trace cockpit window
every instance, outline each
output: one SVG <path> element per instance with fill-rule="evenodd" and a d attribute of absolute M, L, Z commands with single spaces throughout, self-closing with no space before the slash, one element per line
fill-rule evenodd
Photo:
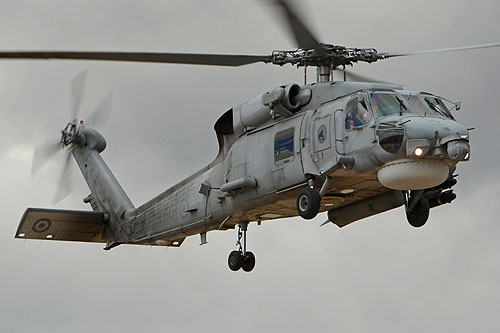
<path fill-rule="evenodd" d="M 407 96 L 406 97 L 409 105 L 412 112 L 420 116 L 425 116 L 434 114 L 424 105 L 424 104 L 418 95 L 411 95 L 411 94 Z"/>
<path fill-rule="evenodd" d="M 369 112 L 362 94 L 357 97 L 349 101 L 346 106 L 346 120 L 345 126 L 347 130 L 352 129 L 357 127 L 361 127 L 369 123 L 371 119 L 371 113 Z"/>
<path fill-rule="evenodd" d="M 392 93 L 376 92 L 371 94 L 371 102 L 374 113 L 377 118 L 385 117 L 392 115 L 401 115 L 405 113 L 411 113 L 411 112 L 405 103 L 404 99 L 396 94 Z"/>
<path fill-rule="evenodd" d="M 418 115 L 423 116 L 436 116 L 449 118 L 454 119 L 449 109 L 444 102 L 442 98 L 427 94 L 423 95 L 419 93 L 405 92 L 403 95 L 408 103 L 412 112 Z"/>
<path fill-rule="evenodd" d="M 432 96 L 428 96 L 430 97 L 424 97 L 424 100 L 431 110 L 442 116 L 453 119 L 453 118 L 449 110 L 444 103 L 442 99 Z"/>

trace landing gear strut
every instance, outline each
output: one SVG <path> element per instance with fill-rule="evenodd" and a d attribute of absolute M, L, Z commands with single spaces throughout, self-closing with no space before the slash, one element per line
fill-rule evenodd
<path fill-rule="evenodd" d="M 228 264 L 229 268 L 233 271 L 238 271 L 241 267 L 244 271 L 248 272 L 252 271 L 255 265 L 255 257 L 253 253 L 246 250 L 246 234 L 247 230 L 248 222 L 241 222 L 238 227 L 238 238 L 237 245 L 239 249 L 231 252 L 228 258 Z"/>
<path fill-rule="evenodd" d="M 410 195 L 409 193 L 406 194 L 407 200 L 406 199 L 407 204 L 405 206 L 407 219 L 410 225 L 417 228 L 423 226 L 427 221 L 429 216 L 429 212 L 430 208 L 428 200 L 423 196 L 424 191 L 423 190 L 419 191 L 412 191 Z"/>

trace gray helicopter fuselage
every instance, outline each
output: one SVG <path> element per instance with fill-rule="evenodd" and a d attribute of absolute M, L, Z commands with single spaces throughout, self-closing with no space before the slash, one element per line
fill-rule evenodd
<path fill-rule="evenodd" d="M 454 119 L 451 110 L 459 110 L 461 104 L 429 93 L 405 90 L 402 86 L 367 82 L 373 80 L 346 70 L 346 66 L 408 56 L 500 47 L 500 43 L 495 43 L 411 52 L 380 52 L 373 48 L 346 47 L 324 42 L 314 34 L 301 17 L 300 12 L 287 0 L 280 0 L 275 2 L 295 40 L 295 48 L 291 50 L 277 50 L 265 55 L 155 52 L 61 51 L 0 51 L 0 59 L 59 59 L 184 64 L 233 67 L 259 63 L 304 67 L 306 76 L 308 67 L 317 67 L 317 83 L 307 85 L 289 84 L 274 88 L 226 111 L 214 125 L 220 149 L 213 162 L 139 207 L 135 207 L 100 155 L 107 145 L 103 136 L 93 128 L 108 121 L 111 104 L 110 93 L 87 119 L 88 128 L 78 116 L 85 85 L 85 70 L 71 81 L 70 122 L 65 126 L 57 143 L 38 146 L 34 152 L 32 174 L 63 148 L 66 153 L 57 199 L 61 198 L 69 182 L 68 164 L 73 155 L 91 191 L 83 201 L 91 205 L 93 211 L 80 211 L 38 208 L 27 208 L 19 224 L 15 237 L 24 239 L 95 242 L 105 243 L 105 251 L 122 244 L 165 246 L 180 246 L 187 236 L 200 234 L 201 244 L 207 243 L 207 231 L 238 228 L 237 248 L 229 254 L 228 265 L 231 270 L 253 271 L 256 256 L 247 249 L 246 233 L 249 222 L 298 216 L 309 221 L 326 210 L 327 221 L 341 227 L 365 218 L 402 206 L 409 224 L 414 227 L 421 227 L 428 221 L 430 209 L 452 202 L 457 197 L 452 188 L 457 182 L 455 171 L 457 163 L 470 160 L 469 131 Z M 334 70 L 342 73 L 344 81 L 332 81 Z"/>
<path fill-rule="evenodd" d="M 99 204 L 94 209 L 109 212 L 111 220 L 104 236 L 114 241 L 141 244 L 178 246 L 186 236 L 231 228 L 241 222 L 268 220 L 298 215 L 295 203 L 298 192 L 309 185 L 321 188 L 322 196 L 320 211 L 333 210 L 372 198 L 381 198 L 387 209 L 403 204 L 388 192 L 398 192 L 381 184 L 378 173 L 382 168 L 390 169 L 386 181 L 397 188 L 399 179 L 394 180 L 393 174 L 400 172 L 401 164 L 411 164 L 415 161 L 444 165 L 451 174 L 457 162 L 468 158 L 468 142 L 466 156 L 450 158 L 446 143 L 458 141 L 459 151 L 462 143 L 468 141 L 467 129 L 451 118 L 433 114 L 430 109 L 423 114 L 411 113 L 408 101 L 401 98 L 424 100 L 415 92 L 407 92 L 398 86 L 379 84 L 344 82 L 327 82 L 303 86 L 291 85 L 274 89 L 226 112 L 214 125 L 219 143 L 219 152 L 215 160 L 206 167 L 139 207 L 134 208 L 114 177 L 106 176 L 109 170 L 102 160 L 89 162 L 88 158 L 94 151 L 94 160 L 100 157 L 94 146 L 80 146 L 72 152 L 86 178 L 94 198 Z M 399 113 L 377 117 L 369 99 L 380 98 L 385 104 L 396 96 L 402 109 Z M 349 119 L 348 109 L 359 102 L 369 111 L 361 123 Z M 411 156 L 417 146 L 422 149 L 425 156 Z M 363 217 L 379 213 L 374 211 L 359 215 Z M 353 221 L 335 223 L 341 227 Z M 86 129 L 88 137 L 97 136 Z M 108 179 L 103 184 L 99 178 Z M 377 112 L 386 112 L 383 107 Z M 376 97 L 373 92 L 381 92 Z"/>

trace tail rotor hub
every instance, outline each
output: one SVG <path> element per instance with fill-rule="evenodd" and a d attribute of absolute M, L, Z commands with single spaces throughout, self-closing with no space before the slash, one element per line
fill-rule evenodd
<path fill-rule="evenodd" d="M 61 140 L 60 142 L 66 147 L 70 148 L 76 143 L 77 135 L 77 125 L 73 123 L 68 123 L 65 128 L 61 131 Z"/>

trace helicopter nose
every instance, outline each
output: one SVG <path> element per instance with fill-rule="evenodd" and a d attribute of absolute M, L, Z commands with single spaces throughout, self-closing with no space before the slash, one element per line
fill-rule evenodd
<path fill-rule="evenodd" d="M 453 162 L 468 161 L 470 157 L 470 145 L 465 135 L 452 135 L 443 138 L 434 140 L 424 139 L 408 139 L 406 142 L 406 156 L 417 158 L 427 157 L 452 160 Z"/>
<path fill-rule="evenodd" d="M 468 161 L 470 154 L 470 147 L 468 141 L 468 132 L 465 127 L 453 120 L 419 117 L 414 117 L 399 120 L 399 127 L 404 127 L 405 137 L 402 148 L 406 150 L 406 156 L 384 164 L 377 172 L 378 179 L 386 187 L 398 190 L 416 190 L 430 188 L 438 185 L 445 181 L 449 176 L 450 167 L 460 161 Z"/>
<path fill-rule="evenodd" d="M 419 158 L 429 156 L 441 158 L 447 158 L 453 161 L 463 161 L 468 160 L 470 154 L 469 135 L 468 130 L 462 125 L 454 120 L 425 117 L 415 117 L 408 119 L 399 121 L 405 130 L 406 142 L 406 150 L 407 156 Z"/>
<path fill-rule="evenodd" d="M 405 128 L 405 134 L 408 139 L 427 139 L 433 141 L 438 140 L 452 136 L 455 136 L 460 139 L 468 139 L 468 131 L 463 125 L 453 120 L 431 117 L 409 117 L 400 119 L 399 124 Z"/>

